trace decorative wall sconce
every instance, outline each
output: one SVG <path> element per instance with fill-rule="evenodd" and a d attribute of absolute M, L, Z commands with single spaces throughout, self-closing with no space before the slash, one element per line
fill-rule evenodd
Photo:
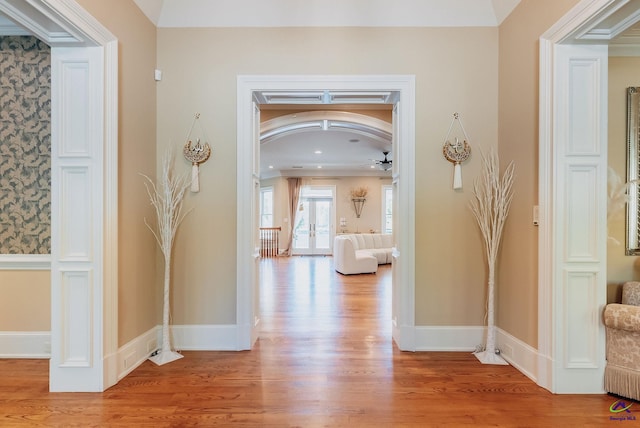
<path fill-rule="evenodd" d="M 356 218 L 360 218 L 364 204 L 366 200 L 365 198 L 353 198 L 352 200 L 356 214 Z"/>
<path fill-rule="evenodd" d="M 351 190 L 351 194 L 352 200 L 356 214 L 356 218 L 360 218 L 364 204 L 366 200 L 366 197 L 368 193 L 368 188 L 363 186 L 359 187 Z"/>
<path fill-rule="evenodd" d="M 471 152 L 471 148 L 468 142 L 469 139 L 465 131 L 458 113 L 454 113 L 452 121 L 446 136 L 443 148 L 443 155 L 448 161 L 454 163 L 454 171 L 453 190 L 462 189 L 462 180 L 461 163 L 468 159 Z M 463 133 L 465 139 L 461 142 L 457 136 L 453 143 L 449 139 L 453 126 L 457 120 Z"/>
<path fill-rule="evenodd" d="M 195 146 L 192 146 L 191 135 L 194 127 L 200 117 L 200 113 L 196 113 L 188 135 L 187 136 L 187 142 L 183 149 L 183 155 L 188 161 L 192 163 L 192 171 L 191 192 L 199 192 L 199 165 L 209 159 L 211 153 L 211 149 L 208 143 L 201 144 L 201 139 L 197 137 Z M 202 128 L 202 134 L 204 137 L 204 131 Z"/>

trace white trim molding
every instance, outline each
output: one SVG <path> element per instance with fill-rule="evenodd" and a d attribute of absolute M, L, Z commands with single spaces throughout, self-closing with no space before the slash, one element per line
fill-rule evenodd
<path fill-rule="evenodd" d="M 394 141 L 392 178 L 397 190 L 398 209 L 393 215 L 398 229 L 394 230 L 393 317 L 392 326 L 394 340 L 401 350 L 415 350 L 415 339 L 413 333 L 415 325 L 415 116 L 415 75 L 293 75 L 258 76 L 242 75 L 237 78 L 237 249 L 236 257 L 237 287 L 237 350 L 252 349 L 260 317 L 255 312 L 254 304 L 257 294 L 254 289 L 256 274 L 255 253 L 253 226 L 255 222 L 252 207 L 255 183 L 259 173 L 256 168 L 259 157 L 258 143 L 255 130 L 252 125 L 255 115 L 255 95 L 260 92 L 281 93 L 289 95 L 293 93 L 344 91 L 354 95 L 372 92 L 382 92 L 397 93 L 398 97 L 394 97 Z"/>
<path fill-rule="evenodd" d="M 442 351 L 471 352 L 475 351 L 477 347 L 483 343 L 485 335 L 486 327 L 482 326 L 417 326 L 415 329 L 415 351 Z"/>
<path fill-rule="evenodd" d="M 237 331 L 238 327 L 235 325 L 175 325 L 171 327 L 171 332 L 175 349 L 179 350 L 200 351 L 232 351 L 236 350 Z"/>
<path fill-rule="evenodd" d="M 24 255 L 0 255 L 0 270 L 17 270 L 21 271 L 40 270 L 51 270 L 51 255 L 47 254 L 39 255 L 30 255 L 26 254 Z"/>
<path fill-rule="evenodd" d="M 533 381 L 538 383 L 538 365 L 539 353 L 535 348 L 518 339 L 500 328 L 496 328 L 496 339 L 497 347 L 500 351 L 500 355 L 515 368 Z"/>
<path fill-rule="evenodd" d="M 474 352 L 484 341 L 486 334 L 486 326 L 419 326 L 415 328 L 416 346 L 416 351 L 462 352 Z M 536 349 L 497 327 L 496 332 L 496 343 L 502 357 L 518 370 L 535 382 L 539 379 L 537 366 L 539 355 Z"/>
<path fill-rule="evenodd" d="M 118 375 L 116 379 L 120 380 L 125 377 L 152 355 L 158 348 L 158 343 L 160 343 L 161 331 L 161 326 L 159 325 L 152 328 L 146 332 L 119 348 L 117 352 L 116 362 Z"/>
<path fill-rule="evenodd" d="M 10 358 L 19 359 L 46 359 L 50 358 L 51 354 L 50 348 L 51 344 L 51 335 L 49 331 L 2 331 L 0 334 L 0 358 L 6 359 Z"/>
<path fill-rule="evenodd" d="M 237 326 L 233 325 L 174 325 L 170 327 L 174 348 L 179 351 L 187 350 L 192 351 L 234 351 L 236 346 Z M 157 325 L 119 348 L 114 359 L 117 367 L 117 377 L 118 381 L 124 378 L 148 359 L 158 349 L 161 342 L 162 326 Z M 2 356 L 2 337 L 0 333 L 0 356 Z"/>

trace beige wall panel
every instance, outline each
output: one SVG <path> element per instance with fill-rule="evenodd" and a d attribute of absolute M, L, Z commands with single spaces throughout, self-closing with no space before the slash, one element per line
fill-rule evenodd
<path fill-rule="evenodd" d="M 497 308 L 496 325 L 531 346 L 537 347 L 537 308 L 538 230 L 532 223 L 532 210 L 538 199 L 538 142 L 539 38 L 546 31 L 578 2 L 578 0 L 523 0 L 510 16 L 500 25 L 499 114 L 499 141 L 501 161 L 504 167 L 510 160 L 515 162 L 514 197 L 510 214 L 505 227 L 497 280 Z"/>
<path fill-rule="evenodd" d="M 119 316 L 118 345 L 123 345 L 161 322 L 162 277 L 156 275 L 156 257 L 157 247 L 151 233 L 142 222 L 145 217 L 155 223 L 155 213 L 149 202 L 140 172 L 154 178 L 156 169 L 156 84 L 153 73 L 156 66 L 156 29 L 131 0 L 119 0 L 106 2 L 101 0 L 80 0 L 77 2 L 96 18 L 119 39 L 119 60 L 119 220 L 119 287 L 118 294 Z"/>
<path fill-rule="evenodd" d="M 18 331 L 22 332 L 35 331 L 49 331 L 51 314 L 50 287 L 51 280 L 49 271 L 8 271 L 0 271 L 0 318 L 0 331 Z"/>
<path fill-rule="evenodd" d="M 416 198 L 417 248 L 416 321 L 418 325 L 480 325 L 484 314 L 484 268 L 479 233 L 468 208 L 472 178 L 478 173 L 479 159 L 476 154 L 463 166 L 466 187 L 461 191 L 451 190 L 453 168 L 442 156 L 441 147 L 454 112 L 460 112 L 475 149 L 497 144 L 498 39 L 497 28 L 415 29 L 326 28 L 249 29 L 158 29 L 158 65 L 165 75 L 158 87 L 158 148 L 170 143 L 181 145 L 195 112 L 199 112 L 213 147 L 212 158 L 201 167 L 201 192 L 187 196 L 186 205 L 194 209 L 179 232 L 175 252 L 173 321 L 177 324 L 235 324 L 236 179 L 236 78 L 242 74 L 411 74 L 416 76 L 417 97 L 416 160 Z M 189 165 L 184 161 L 180 168 L 187 170 Z"/>

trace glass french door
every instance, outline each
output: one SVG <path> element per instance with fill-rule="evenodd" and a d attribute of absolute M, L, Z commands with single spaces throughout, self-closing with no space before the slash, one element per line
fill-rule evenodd
<path fill-rule="evenodd" d="M 329 198 L 301 198 L 300 208 L 297 213 L 293 239 L 293 253 L 299 255 L 330 255 L 332 252 L 332 240 L 333 236 L 331 224 L 332 210 L 333 199 Z"/>

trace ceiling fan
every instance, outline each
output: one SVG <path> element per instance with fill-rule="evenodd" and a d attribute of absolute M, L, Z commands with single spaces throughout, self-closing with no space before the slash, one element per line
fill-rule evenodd
<path fill-rule="evenodd" d="M 381 170 L 386 171 L 390 170 L 392 167 L 392 160 L 388 160 L 387 156 L 388 156 L 389 152 L 387 151 L 383 151 L 384 159 L 385 160 L 373 160 L 373 161 Z"/>

